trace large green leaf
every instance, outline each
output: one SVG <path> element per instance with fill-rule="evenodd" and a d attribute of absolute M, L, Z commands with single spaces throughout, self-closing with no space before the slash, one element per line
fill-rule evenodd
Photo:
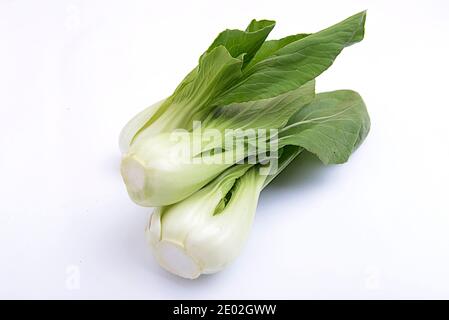
<path fill-rule="evenodd" d="M 252 20 L 245 31 L 233 29 L 231 30 L 228 29 L 220 33 L 208 49 L 207 52 L 208 52 L 221 45 L 225 47 L 234 58 L 238 57 L 243 54 L 244 56 L 244 64 L 248 63 L 252 59 L 275 25 L 275 21 L 267 20 Z"/>
<path fill-rule="evenodd" d="M 249 62 L 264 42 L 268 35 L 275 26 L 275 22 L 270 20 L 257 20 L 253 19 L 250 23 L 245 31 L 234 29 L 228 29 L 220 33 L 199 60 L 199 65 L 190 72 L 177 87 L 173 95 L 178 100 L 183 100 L 186 96 L 189 97 L 196 92 L 197 87 L 207 81 L 207 76 L 214 72 L 209 70 L 219 70 L 222 65 L 224 69 L 228 64 L 236 64 L 242 67 L 244 63 Z M 238 72 L 229 79 L 224 79 L 225 83 L 220 83 L 213 91 L 217 92 L 226 88 L 226 85 L 238 79 L 242 75 Z M 239 62 L 243 59 L 243 63 Z M 230 59 L 235 58 L 236 60 Z"/>
<path fill-rule="evenodd" d="M 276 40 L 271 40 L 265 41 L 249 64 L 244 68 L 249 69 L 254 65 L 259 62 L 273 55 L 277 51 L 289 44 L 304 38 L 310 34 L 298 34 L 289 36 Z"/>
<path fill-rule="evenodd" d="M 228 139 L 233 138 L 236 144 L 243 143 L 248 148 L 246 156 L 254 156 L 257 152 L 257 146 L 264 138 L 268 142 L 272 140 L 272 129 L 278 129 L 284 127 L 290 118 L 303 107 L 310 103 L 315 98 L 315 80 L 310 82 L 297 89 L 273 98 L 233 104 L 217 107 L 204 120 L 202 124 L 205 130 L 213 129 L 220 133 L 220 139 L 213 134 L 213 138 L 206 135 L 202 145 L 201 152 L 208 152 L 213 149 L 222 149 L 226 147 L 222 143 Z M 259 129 L 263 129 L 264 135 L 260 135 Z"/>
<path fill-rule="evenodd" d="M 317 95 L 313 102 L 303 108 L 289 120 L 288 125 L 279 133 L 279 146 L 294 145 L 301 147 L 318 156 L 321 161 L 326 164 L 335 163 L 342 163 L 346 162 L 353 151 L 362 143 L 369 131 L 370 127 L 370 120 L 364 102 L 358 93 L 348 90 L 340 90 L 326 93 L 321 93 Z"/>
<path fill-rule="evenodd" d="M 232 104 L 215 108 L 203 122 L 206 128 L 217 129 L 224 131 L 226 129 L 276 129 L 285 126 L 290 118 L 303 107 L 311 102 L 315 96 L 315 81 L 312 81 L 297 89 L 275 97 L 271 98 Z"/>
<path fill-rule="evenodd" d="M 243 77 L 240 81 L 213 101 L 218 105 L 224 105 L 236 102 L 242 102 L 273 97 L 297 88 L 315 78 L 331 66 L 335 59 L 345 47 L 362 40 L 364 35 L 364 27 L 366 12 L 361 12 L 335 25 L 316 33 L 292 42 L 281 48 L 245 70 Z"/>
<path fill-rule="evenodd" d="M 236 80 L 241 76 L 242 61 L 241 57 L 234 58 L 224 46 L 220 45 L 209 52 L 202 55 L 199 62 L 198 68 L 190 81 L 186 83 L 181 87 L 178 87 L 173 96 L 173 103 L 179 102 L 187 100 L 203 104 L 207 104 L 210 99 L 230 86 Z"/>

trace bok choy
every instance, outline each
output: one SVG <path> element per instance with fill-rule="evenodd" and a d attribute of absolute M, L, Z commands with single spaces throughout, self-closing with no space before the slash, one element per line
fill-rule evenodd
<path fill-rule="evenodd" d="M 364 140 L 370 130 L 370 119 L 364 103 L 359 94 L 348 89 L 315 94 L 315 79 L 331 66 L 343 49 L 363 39 L 366 12 L 361 12 L 317 33 L 300 33 L 276 40 L 266 40 L 276 22 L 269 20 L 253 20 L 245 30 L 226 30 L 221 32 L 199 59 L 198 65 L 184 78 L 172 94 L 137 114 L 121 131 L 119 143 L 122 154 L 121 172 L 129 197 L 140 206 L 155 207 L 146 230 L 146 236 L 158 262 L 167 270 L 182 277 L 193 279 L 204 273 L 213 273 L 223 269 L 237 257 L 243 247 L 251 229 L 260 193 L 295 157 L 305 152 L 313 153 L 325 164 L 340 164 L 345 162 Z"/>
<path fill-rule="evenodd" d="M 329 67 L 344 48 L 362 40 L 364 35 L 365 12 L 361 12 L 337 24 L 313 34 L 300 34 L 277 40 L 264 41 L 274 26 L 274 21 L 265 20 L 259 21 L 253 20 L 245 31 L 235 30 L 224 30 L 200 58 L 198 66 L 191 71 L 179 85 L 171 96 L 138 114 L 123 130 L 120 139 L 120 144 L 123 155 L 121 172 L 131 198 L 137 203 L 144 206 L 159 206 L 173 204 L 189 196 L 212 180 L 231 165 L 239 161 L 248 154 L 235 157 L 234 162 L 209 166 L 199 165 L 194 161 L 183 161 L 172 156 L 177 150 L 189 148 L 188 142 L 173 141 L 173 131 L 178 130 L 194 131 L 194 122 L 200 122 L 207 127 L 223 131 L 228 128 L 281 129 L 300 106 L 311 102 L 314 96 L 314 79 Z M 193 158 L 217 149 L 217 145 L 204 143 L 190 156 Z"/>

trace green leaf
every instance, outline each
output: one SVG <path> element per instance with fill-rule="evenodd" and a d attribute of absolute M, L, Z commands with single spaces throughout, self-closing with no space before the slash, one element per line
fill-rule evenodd
<path fill-rule="evenodd" d="M 321 161 L 326 164 L 334 164 L 346 162 L 354 150 L 362 143 L 369 131 L 370 127 L 370 120 L 364 102 L 358 93 L 348 90 L 341 90 L 332 92 L 322 93 L 317 95 L 313 102 L 303 108 L 289 120 L 288 125 L 279 133 L 279 146 L 292 145 L 302 147 L 318 156 Z"/>
<path fill-rule="evenodd" d="M 244 54 L 244 64 L 248 63 L 252 59 L 275 25 L 275 21 L 267 20 L 252 20 L 245 31 L 235 29 L 231 30 L 228 29 L 220 33 L 211 45 L 206 52 L 208 52 L 221 45 L 227 49 L 232 57 L 236 58 Z"/>
<path fill-rule="evenodd" d="M 366 12 L 361 12 L 333 26 L 290 43 L 245 70 L 243 77 L 238 83 L 229 89 L 213 102 L 217 105 L 223 105 L 235 102 L 242 102 L 268 98 L 293 90 L 315 78 L 331 66 L 335 59 L 345 47 L 362 40 L 364 35 L 364 27 Z"/>
<path fill-rule="evenodd" d="M 265 41 L 249 64 L 244 68 L 249 69 L 254 65 L 259 62 L 273 55 L 275 52 L 289 44 L 304 38 L 310 34 L 298 34 L 289 36 L 276 40 L 271 40 Z"/>
<path fill-rule="evenodd" d="M 241 72 L 242 62 L 241 58 L 233 58 L 224 46 L 221 45 L 216 47 L 212 50 L 202 55 L 200 59 L 198 68 L 193 76 L 187 76 L 192 78 L 182 86 L 177 88 L 173 96 L 173 103 L 181 102 L 186 100 L 195 101 L 198 103 L 204 104 L 218 93 L 225 89 L 241 76 Z"/>
<path fill-rule="evenodd" d="M 214 69 L 221 64 L 224 66 L 235 63 L 241 67 L 251 59 L 263 43 L 268 35 L 275 26 L 275 21 L 267 20 L 257 20 L 253 19 L 250 23 L 245 31 L 234 29 L 228 29 L 220 33 L 199 60 L 199 65 L 190 72 L 177 87 L 173 95 L 177 100 L 181 100 L 186 96 L 191 96 L 194 92 L 194 88 L 205 82 L 204 77 L 208 75 L 207 71 L 212 65 L 216 65 Z M 228 81 L 232 82 L 241 76 L 239 71 Z M 221 84 L 213 91 L 217 91 L 226 87 Z M 234 57 L 236 60 L 229 59 Z M 224 84 L 228 84 L 227 80 Z M 219 61 L 214 61 L 216 59 Z"/>
<path fill-rule="evenodd" d="M 272 98 L 232 104 L 215 108 L 203 122 L 206 128 L 222 130 L 229 129 L 273 129 L 280 128 L 286 125 L 291 116 L 301 108 L 310 103 L 315 98 L 315 82 L 313 80 L 299 88 Z"/>

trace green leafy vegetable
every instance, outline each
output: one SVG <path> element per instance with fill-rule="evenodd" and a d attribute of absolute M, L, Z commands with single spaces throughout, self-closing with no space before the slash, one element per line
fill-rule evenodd
<path fill-rule="evenodd" d="M 123 153 L 121 172 L 130 196 L 136 203 L 146 206 L 160 206 L 173 204 L 191 195 L 236 163 L 255 157 L 259 160 L 261 153 L 258 149 L 254 150 L 255 142 L 250 139 L 245 140 L 243 151 L 220 145 L 220 141 L 206 141 L 202 136 L 200 145 L 190 155 L 189 161 L 171 156 L 192 147 L 191 140 L 173 141 L 173 132 L 186 129 L 188 138 L 196 137 L 195 121 L 201 121 L 201 128 L 217 130 L 222 138 L 228 137 L 227 129 L 279 130 L 280 136 L 279 142 L 282 146 L 295 145 L 315 153 L 326 163 L 339 163 L 345 161 L 357 144 L 354 138 L 356 134 L 363 138 L 363 127 L 357 128 L 347 123 L 342 127 L 327 129 L 324 121 L 319 127 L 316 123 L 294 123 L 308 120 L 305 114 L 296 114 L 295 118 L 290 118 L 314 99 L 314 79 L 329 67 L 344 48 L 363 39 L 366 13 L 361 12 L 333 26 L 313 34 L 299 34 L 276 40 L 265 40 L 276 23 L 269 20 L 253 20 L 245 30 L 225 30 L 218 36 L 200 58 L 198 65 L 181 82 L 171 96 L 139 114 L 124 127 L 120 139 L 120 147 Z M 342 138 L 354 143 L 344 151 L 336 150 L 336 146 Z M 258 141 L 258 145 L 268 145 L 273 137 L 270 133 L 265 140 Z M 206 154 L 210 163 L 198 163 L 194 161 Z M 219 161 L 234 152 L 231 163 Z M 319 139 L 312 141 L 310 135 L 316 136 L 314 130 L 320 130 Z M 336 138 L 332 141 L 322 136 L 330 134 Z M 298 128 L 310 128 L 299 132 Z M 352 114 L 344 112 L 345 117 Z"/>
<path fill-rule="evenodd" d="M 275 40 L 266 40 L 276 22 L 269 20 L 253 20 L 245 30 L 226 30 L 221 32 L 199 59 L 198 65 L 185 77 L 170 96 L 144 110 L 129 121 L 121 133 L 119 142 L 122 153 L 121 173 L 132 201 L 144 206 L 156 206 L 146 230 L 146 236 L 158 262 L 167 270 L 180 276 L 193 279 L 204 273 L 213 273 L 223 269 L 237 257 L 249 235 L 261 191 L 302 152 L 314 153 L 324 164 L 343 164 L 364 140 L 370 129 L 370 119 L 362 98 L 354 91 L 344 90 L 315 94 L 315 78 L 331 66 L 343 49 L 363 39 L 366 12 L 361 12 L 324 30 L 310 34 L 302 33 Z"/>

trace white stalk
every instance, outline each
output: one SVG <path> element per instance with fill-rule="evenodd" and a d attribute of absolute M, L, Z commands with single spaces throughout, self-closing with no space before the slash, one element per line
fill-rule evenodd
<path fill-rule="evenodd" d="M 239 166 L 239 173 L 233 175 L 232 168 L 225 172 L 211 183 L 188 198 L 173 205 L 156 209 L 153 213 L 146 231 L 147 238 L 157 260 L 161 266 L 172 273 L 185 278 L 193 279 L 203 274 L 214 273 L 223 269 L 237 257 L 245 243 L 252 225 L 260 191 L 261 191 L 265 177 L 260 176 L 256 167 L 250 169 L 240 177 L 237 177 L 251 166 Z M 229 192 L 233 193 L 221 212 L 216 210 Z"/>

